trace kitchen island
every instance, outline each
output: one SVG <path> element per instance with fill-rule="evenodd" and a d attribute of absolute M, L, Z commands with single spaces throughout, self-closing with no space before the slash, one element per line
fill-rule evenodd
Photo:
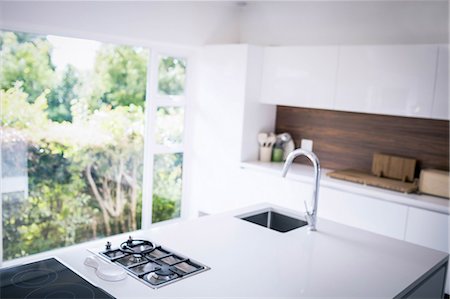
<path fill-rule="evenodd" d="M 173 283 L 158 289 L 154 289 L 130 276 L 121 281 L 115 282 L 105 281 L 96 276 L 94 268 L 84 265 L 85 258 L 95 252 L 104 251 L 106 241 L 110 241 L 116 248 L 128 235 L 120 235 L 6 263 L 4 266 L 54 256 L 88 280 L 117 298 L 145 297 L 150 298 L 197 298 L 201 297 L 208 298 L 246 298 L 357 297 L 377 297 L 388 298 L 418 295 L 423 295 L 422 291 L 430 291 L 441 295 L 448 261 L 448 254 L 353 228 L 319 218 L 316 232 L 309 232 L 306 226 L 284 233 L 279 232 L 236 218 L 251 211 L 263 210 L 269 206 L 262 204 L 243 209 L 182 222 L 173 223 L 130 233 L 134 238 L 147 239 L 200 262 L 212 269 Z M 292 212 L 276 207 L 277 210 L 292 215 Z"/>

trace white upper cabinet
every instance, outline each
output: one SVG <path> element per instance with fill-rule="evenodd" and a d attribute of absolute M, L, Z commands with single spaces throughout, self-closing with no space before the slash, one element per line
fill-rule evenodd
<path fill-rule="evenodd" d="M 437 68 L 436 85 L 434 99 L 432 111 L 432 118 L 449 120 L 449 78 L 448 74 L 449 60 L 449 45 L 443 45 L 439 47 L 438 63 Z"/>
<path fill-rule="evenodd" d="M 271 104 L 302 107 L 319 108 L 332 109 L 336 84 L 336 75 L 338 60 L 338 46 L 304 46 L 300 47 L 267 47 L 264 51 L 264 57 L 261 93 L 261 102 Z"/>
<path fill-rule="evenodd" d="M 383 46 L 344 46 L 340 47 L 339 68 L 337 78 L 337 88 L 334 108 L 338 110 L 393 115 L 419 117 L 431 117 L 436 70 L 438 45 L 385 45 Z"/>

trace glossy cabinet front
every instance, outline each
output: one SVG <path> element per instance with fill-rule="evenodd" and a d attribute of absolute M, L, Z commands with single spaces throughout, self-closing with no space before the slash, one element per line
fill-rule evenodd
<path fill-rule="evenodd" d="M 304 46 L 300 47 L 266 47 L 264 50 L 264 57 L 261 96 L 261 101 L 265 103 L 290 106 L 297 106 L 327 109 L 333 105 L 333 101 L 336 84 L 336 72 L 338 60 L 338 46 Z"/>
<path fill-rule="evenodd" d="M 449 45 L 441 45 L 439 48 L 438 63 L 437 67 L 436 82 L 432 114 L 432 118 L 449 120 L 449 116 L 449 57 Z"/>
<path fill-rule="evenodd" d="M 361 112 L 392 115 L 420 117 L 431 117 L 434 86 L 436 70 L 438 45 L 388 45 L 384 46 L 341 46 L 340 54 L 335 105 L 336 110 Z"/>
<path fill-rule="evenodd" d="M 320 196 L 318 213 L 318 217 L 323 218 L 369 231 L 398 239 L 403 240 L 407 216 L 408 207 L 376 199 L 370 197 L 325 187 L 320 189 Z"/>
<path fill-rule="evenodd" d="M 420 245 L 445 252 L 450 252 L 449 243 L 449 235 L 450 215 L 442 214 L 421 209 L 409 207 L 405 236 L 405 241 Z M 445 292 L 450 293 L 450 268 L 447 277 L 447 282 Z"/>
<path fill-rule="evenodd" d="M 438 119 L 449 119 L 449 110 L 448 45 L 373 45 L 268 47 L 264 48 L 263 70 L 260 99 L 261 103 L 299 107 L 325 109 L 343 111 Z"/>

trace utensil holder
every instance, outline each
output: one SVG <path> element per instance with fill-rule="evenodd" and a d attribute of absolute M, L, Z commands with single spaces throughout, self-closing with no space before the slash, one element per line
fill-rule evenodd
<path fill-rule="evenodd" d="M 263 162 L 269 162 L 271 161 L 272 153 L 272 147 L 260 147 L 260 161 Z"/>

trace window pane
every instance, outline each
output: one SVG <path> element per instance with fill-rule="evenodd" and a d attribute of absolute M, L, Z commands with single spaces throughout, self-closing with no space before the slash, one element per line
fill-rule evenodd
<path fill-rule="evenodd" d="M 162 95 L 169 95 L 176 96 L 184 94 L 186 73 L 186 64 L 185 60 L 179 58 L 167 56 L 159 58 L 158 77 L 158 93 Z"/>
<path fill-rule="evenodd" d="M 15 227 L 21 227 L 23 224 L 23 214 L 28 213 L 29 208 L 27 206 L 29 202 L 25 200 L 24 192 L 12 192 L 10 193 L 3 193 L 1 198 L 2 202 L 2 215 L 3 243 L 8 242 L 8 240 L 16 240 L 20 239 L 20 231 Z M 23 256 L 22 252 L 23 244 L 14 242 L 5 247 L 4 249 L 3 256 L 11 258 Z"/>
<path fill-rule="evenodd" d="M 95 41 L 52 36 L 0 31 L 0 39 L 2 63 L 0 89 L 1 107 L 0 124 L 2 160 L 3 238 L 5 260 L 140 228 L 142 186 L 144 114 L 148 52 L 145 48 L 99 43 Z"/>
<path fill-rule="evenodd" d="M 176 153 L 174 154 L 163 154 L 155 155 L 154 160 L 153 189 L 153 194 L 152 221 L 153 223 L 161 221 L 175 218 L 180 216 L 180 208 L 182 192 L 182 175 L 183 153 Z"/>
<path fill-rule="evenodd" d="M 168 146 L 174 145 L 182 143 L 184 124 L 184 107 L 160 107 L 157 109 L 156 116 L 155 141 L 158 144 Z"/>

